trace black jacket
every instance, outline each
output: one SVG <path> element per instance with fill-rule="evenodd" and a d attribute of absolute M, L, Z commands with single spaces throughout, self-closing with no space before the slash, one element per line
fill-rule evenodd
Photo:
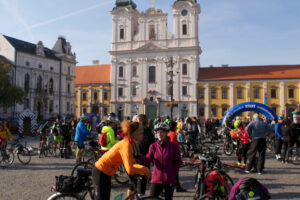
<path fill-rule="evenodd" d="M 282 126 L 281 128 L 283 140 L 285 142 L 290 142 L 292 138 L 292 131 L 290 127 L 288 126 Z"/>
<path fill-rule="evenodd" d="M 291 127 L 292 135 L 292 139 L 294 140 L 298 140 L 300 136 L 300 124 L 296 124 L 292 123 L 290 127 Z"/>
<path fill-rule="evenodd" d="M 155 142 L 155 139 L 153 134 L 150 128 L 146 127 L 144 130 L 144 134 L 142 140 L 140 142 L 136 143 L 133 149 L 133 151 L 135 155 L 140 154 L 146 155 L 148 153 L 150 145 Z"/>

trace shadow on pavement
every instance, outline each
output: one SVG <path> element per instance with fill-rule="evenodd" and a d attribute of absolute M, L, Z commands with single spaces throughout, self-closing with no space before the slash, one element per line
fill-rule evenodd
<path fill-rule="evenodd" d="M 297 192 L 281 192 L 283 193 L 271 194 L 271 199 L 299 199 L 300 195 L 300 192 L 296 193 Z"/>

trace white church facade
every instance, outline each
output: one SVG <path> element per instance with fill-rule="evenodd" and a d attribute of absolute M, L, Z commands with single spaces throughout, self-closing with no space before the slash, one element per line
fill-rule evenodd
<path fill-rule="evenodd" d="M 118 117 L 122 119 L 127 116 L 131 116 L 137 113 L 146 113 L 149 118 L 171 116 L 171 105 L 173 105 L 173 118 L 197 115 L 197 102 L 196 91 L 201 50 L 199 45 L 198 30 L 198 23 L 200 11 L 200 6 L 196 0 L 176 0 L 172 6 L 173 14 L 173 33 L 168 32 L 168 13 L 154 7 L 142 12 L 137 11 L 134 1 L 124 0 L 117 0 L 115 8 L 111 11 L 112 19 L 112 42 L 110 54 L 111 56 L 111 111 L 117 113 Z M 169 86 L 172 80 L 173 88 Z M 169 60 L 173 61 L 171 66 Z"/>

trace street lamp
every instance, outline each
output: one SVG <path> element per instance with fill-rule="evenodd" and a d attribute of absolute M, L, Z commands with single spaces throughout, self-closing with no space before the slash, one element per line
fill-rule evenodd
<path fill-rule="evenodd" d="M 174 83 L 173 78 L 177 74 L 179 73 L 179 69 L 174 70 L 174 66 L 178 61 L 177 57 L 170 57 L 169 59 L 167 58 L 164 59 L 166 66 L 167 67 L 166 72 L 169 77 L 168 84 L 168 92 L 171 97 L 171 103 L 170 107 L 171 115 L 171 121 L 173 118 L 173 110 L 174 104 L 173 91 L 173 87 Z"/>

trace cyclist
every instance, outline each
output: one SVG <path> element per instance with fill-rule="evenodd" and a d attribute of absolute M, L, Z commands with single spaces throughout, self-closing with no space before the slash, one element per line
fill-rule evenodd
<path fill-rule="evenodd" d="M 71 125 L 70 120 L 68 117 L 64 117 L 64 121 L 61 127 L 62 142 L 61 153 L 61 158 L 69 159 L 68 150 L 68 146 L 71 140 L 72 129 Z"/>
<path fill-rule="evenodd" d="M 1 122 L 0 125 L 0 137 L 2 141 L 2 145 L 5 149 L 7 144 L 8 138 L 10 138 L 12 140 L 14 140 L 14 137 L 13 136 L 7 127 L 5 128 L 3 124 Z"/>
<path fill-rule="evenodd" d="M 62 137 L 60 133 L 61 130 L 59 129 L 61 128 L 60 117 L 58 116 L 51 129 L 52 133 L 54 136 L 54 153 L 56 157 L 56 151 L 57 145 L 60 149 L 61 147 L 62 141 Z"/>
<path fill-rule="evenodd" d="M 46 122 L 40 126 L 38 130 L 39 132 L 40 137 L 39 152 L 41 149 L 43 144 L 46 143 L 47 139 L 47 130 L 49 127 L 49 123 L 48 121 Z"/>
<path fill-rule="evenodd" d="M 81 160 L 82 155 L 84 151 L 84 142 L 87 141 L 87 136 L 90 136 L 91 134 L 87 129 L 85 124 L 88 123 L 89 119 L 83 115 L 81 118 L 80 122 L 77 124 L 76 131 L 75 140 L 73 141 L 77 142 L 78 146 L 78 150 L 79 149 L 76 154 L 76 162 L 80 162 Z"/>
<path fill-rule="evenodd" d="M 276 146 L 275 154 L 276 160 L 282 159 L 281 158 L 281 151 L 283 143 L 282 134 L 283 118 L 284 117 L 278 117 L 278 124 L 277 122 L 274 128 L 274 129 L 276 136 L 275 142 Z"/>
<path fill-rule="evenodd" d="M 136 155 L 140 154 L 145 155 L 148 153 L 150 145 L 155 142 L 155 139 L 150 128 L 149 128 L 147 122 L 148 124 L 147 116 L 143 114 L 138 115 L 134 116 L 132 121 L 135 121 L 142 125 L 144 129 L 143 136 L 142 140 L 136 143 L 133 149 L 134 154 Z M 141 184 L 133 183 L 135 184 L 137 189 L 137 193 L 141 196 L 145 194 L 146 191 L 147 179 L 142 177 Z M 130 188 L 127 194 L 129 197 L 133 189 L 133 188 Z M 150 169 L 150 165 L 143 165 L 145 166 Z M 137 162 L 139 164 L 143 164 L 138 162 Z"/>
<path fill-rule="evenodd" d="M 147 164 L 153 163 L 153 170 L 151 182 L 151 186 L 150 195 L 158 197 L 164 189 L 165 199 L 170 200 L 173 198 L 173 185 L 176 184 L 176 176 L 178 173 L 182 162 L 181 161 L 180 152 L 178 146 L 174 143 L 169 142 L 167 135 L 170 128 L 167 124 L 161 123 L 155 130 L 157 133 L 158 141 L 150 145 L 149 151 L 146 156 L 139 155 L 139 160 L 144 163 Z"/>
<path fill-rule="evenodd" d="M 96 195 L 95 200 L 110 200 L 111 182 L 111 177 L 115 174 L 118 167 L 124 165 L 126 172 L 130 175 L 139 174 L 143 174 L 149 176 L 150 172 L 148 168 L 144 166 L 135 163 L 133 155 L 133 148 L 134 144 L 138 142 L 142 139 L 143 135 L 143 126 L 137 122 L 124 121 L 121 125 L 123 131 L 126 135 L 124 139 L 115 145 L 98 160 L 95 164 L 95 166 L 92 172 L 93 182 L 95 187 Z"/>
<path fill-rule="evenodd" d="M 237 165 L 240 166 L 242 166 L 241 161 L 242 163 L 242 158 L 244 162 L 243 167 L 246 167 L 247 157 L 247 153 L 250 147 L 250 141 L 249 136 L 245 129 L 245 126 L 240 120 L 239 123 L 235 123 L 236 128 L 239 129 L 239 140 L 237 152 L 238 161 Z"/>
<path fill-rule="evenodd" d="M 170 121 L 169 126 L 170 129 L 168 133 L 169 141 L 175 144 L 180 148 L 179 144 L 177 140 L 177 135 L 178 133 L 176 132 L 177 124 L 175 121 Z M 177 174 L 176 177 L 176 192 L 186 192 L 186 189 L 182 188 L 179 181 L 179 174 Z"/>
<path fill-rule="evenodd" d="M 101 146 L 101 151 L 104 153 L 108 151 L 114 145 L 119 141 L 116 138 L 115 130 L 114 129 L 116 122 L 117 122 L 115 117 L 111 116 L 109 116 L 106 121 L 106 126 L 103 127 L 100 135 L 98 136 L 100 137 L 99 142 Z M 101 140 L 101 136 L 102 134 L 106 134 L 106 146 L 104 146 L 104 144 L 100 142 Z"/>

